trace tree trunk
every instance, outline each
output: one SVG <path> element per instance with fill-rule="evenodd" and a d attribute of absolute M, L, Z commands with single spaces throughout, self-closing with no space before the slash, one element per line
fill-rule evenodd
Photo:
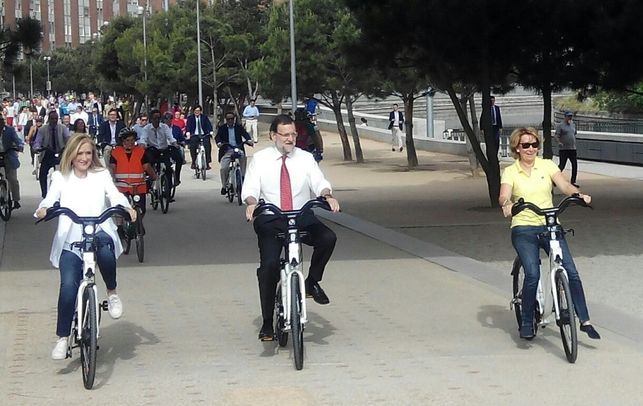
<path fill-rule="evenodd" d="M 349 145 L 346 129 L 344 125 L 343 118 L 341 112 L 341 100 L 339 96 L 335 93 L 331 94 L 332 103 L 331 108 L 335 116 L 338 132 L 339 133 L 343 149 L 344 161 L 352 161 L 352 154 L 350 144 Z"/>
<path fill-rule="evenodd" d="M 482 106 L 483 110 L 482 115 L 485 118 L 481 124 L 483 130 L 486 146 L 487 166 L 487 170 L 485 170 L 491 207 L 499 207 L 498 197 L 500 190 L 500 171 L 498 157 L 495 145 L 496 142 L 492 127 L 491 118 L 491 104 L 490 100 L 491 94 L 490 84 L 488 78 L 484 76 L 482 84 Z"/>
<path fill-rule="evenodd" d="M 345 103 L 346 103 L 349 125 L 355 149 L 356 159 L 357 163 L 364 163 L 364 158 L 359 137 L 353 112 L 353 103 L 352 96 L 348 95 L 347 94 Z"/>
<path fill-rule="evenodd" d="M 213 108 L 212 115 L 213 121 L 217 123 L 217 126 L 220 121 L 218 114 L 218 105 L 219 107 L 218 98 L 218 90 L 217 78 L 215 53 L 214 46 L 210 46 L 211 51 L 212 67 L 213 73 L 212 71 L 213 83 Z M 210 44 L 214 43 L 212 37 L 210 37 Z"/>
<path fill-rule="evenodd" d="M 463 109 L 466 109 L 468 102 L 469 108 L 469 112 L 474 133 L 479 140 L 479 128 L 476 109 L 475 106 L 474 94 L 470 92 L 467 96 L 463 95 L 462 99 L 464 103 L 463 105 Z M 469 160 L 470 165 L 470 169 L 474 178 L 478 176 L 479 163 L 471 144 L 467 136 L 466 142 L 467 144 L 467 152 Z"/>
<path fill-rule="evenodd" d="M 413 123 L 414 97 L 414 93 L 410 93 L 404 95 L 403 99 L 405 111 L 405 126 L 407 157 L 408 168 L 411 170 L 419 165 L 413 137 Z"/>
<path fill-rule="evenodd" d="M 551 85 L 548 80 L 542 87 L 542 93 L 544 105 L 543 108 L 543 127 L 542 125 L 543 133 L 543 157 L 547 159 L 552 159 L 553 155 L 552 146 L 551 125 L 552 121 L 551 114 L 552 116 L 552 96 Z"/>

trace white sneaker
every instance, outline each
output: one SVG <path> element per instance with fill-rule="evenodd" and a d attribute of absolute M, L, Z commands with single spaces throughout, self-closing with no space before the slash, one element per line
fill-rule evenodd
<path fill-rule="evenodd" d="M 68 338 L 66 337 L 60 337 L 57 341 L 55 346 L 51 353 L 52 359 L 57 360 L 62 360 L 66 359 L 67 355 L 68 343 Z"/>
<path fill-rule="evenodd" d="M 113 319 L 117 319 L 121 317 L 123 312 L 122 305 L 122 303 L 120 299 L 117 294 L 113 294 L 108 297 L 108 311 L 110 315 Z"/>

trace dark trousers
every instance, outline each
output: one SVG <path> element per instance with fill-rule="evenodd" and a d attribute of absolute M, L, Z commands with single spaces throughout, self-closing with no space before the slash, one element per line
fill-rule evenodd
<path fill-rule="evenodd" d="M 148 147 L 146 150 L 147 160 L 153 165 L 162 160 L 171 167 L 170 157 L 173 160 L 176 166 L 175 175 L 175 180 L 180 182 L 180 175 L 183 163 L 183 158 L 179 149 L 173 146 L 169 146 L 166 150 L 160 150 L 154 147 Z"/>
<path fill-rule="evenodd" d="M 83 264 L 81 258 L 72 252 L 64 249 L 59 260 L 60 282 L 60 286 L 57 313 L 58 313 L 56 334 L 60 337 L 66 337 L 70 335 L 72 321 L 75 310 L 76 298 L 78 288 L 83 277 Z M 108 290 L 113 290 L 117 288 L 116 277 L 116 261 L 114 250 L 113 242 L 110 236 L 103 231 L 99 231 L 95 237 L 100 247 L 96 253 L 96 259 L 100 272 Z"/>
<path fill-rule="evenodd" d="M 577 178 L 577 150 L 559 150 L 559 168 L 562 172 L 566 165 L 568 158 L 571 163 L 572 168 L 571 183 L 575 185 Z"/>
<path fill-rule="evenodd" d="M 196 152 L 199 145 L 199 136 L 193 135 L 189 140 L 189 147 L 192 163 L 196 162 Z M 203 136 L 203 140 L 205 151 L 207 164 L 210 164 L 212 162 L 211 153 L 212 148 L 211 145 L 210 136 Z"/>
<path fill-rule="evenodd" d="M 47 177 L 49 170 L 53 168 L 60 163 L 59 158 L 56 158 L 53 153 L 49 151 L 45 151 L 42 160 L 40 164 L 39 175 L 39 180 L 41 191 L 42 198 L 46 197 L 48 186 L 48 181 Z"/>
<path fill-rule="evenodd" d="M 280 255 L 284 246 L 284 241 L 276 237 L 278 232 L 286 233 L 287 227 L 285 220 L 275 216 L 261 216 L 254 221 L 254 229 L 257 234 L 260 257 L 260 265 L 257 272 L 262 314 L 264 320 L 272 319 L 275 299 L 276 288 L 280 278 L 279 270 L 280 266 Z M 329 261 L 334 249 L 336 241 L 336 236 L 334 232 L 318 220 L 314 215 L 310 214 L 302 217 L 300 221 L 300 230 L 305 231 L 309 234 L 301 239 L 303 243 L 314 248 L 310 263 L 308 279 L 317 282 L 321 281 L 325 267 Z"/>

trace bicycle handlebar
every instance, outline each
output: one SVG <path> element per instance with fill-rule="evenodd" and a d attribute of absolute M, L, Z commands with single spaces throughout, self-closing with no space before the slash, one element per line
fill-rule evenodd
<path fill-rule="evenodd" d="M 296 218 L 313 208 L 318 207 L 330 211 L 331 208 L 325 197 L 320 196 L 307 202 L 298 210 L 283 211 L 275 205 L 270 203 L 266 203 L 263 199 L 260 199 L 253 213 L 253 217 L 265 214 L 272 214 L 284 217 L 292 217 Z"/>
<path fill-rule="evenodd" d="M 37 224 L 43 221 L 49 221 L 61 215 L 66 215 L 75 223 L 83 225 L 96 225 L 104 223 L 107 220 L 114 215 L 118 215 L 124 217 L 127 222 L 131 220 L 130 214 L 127 211 L 121 204 L 107 209 L 97 217 L 93 216 L 82 217 L 77 215 L 74 211 L 66 207 L 61 207 L 58 202 L 54 206 L 47 209 L 47 214 L 43 218 L 36 221 Z"/>
<path fill-rule="evenodd" d="M 580 197 L 580 194 L 576 193 L 565 198 L 555 207 L 543 209 L 530 202 L 525 202 L 523 198 L 521 198 L 513 205 L 511 210 L 512 216 L 519 214 L 522 210 L 528 209 L 539 215 L 545 216 L 548 214 L 562 214 L 571 203 L 584 207 L 588 207 L 593 210 L 593 207 L 586 203 L 584 199 Z"/>

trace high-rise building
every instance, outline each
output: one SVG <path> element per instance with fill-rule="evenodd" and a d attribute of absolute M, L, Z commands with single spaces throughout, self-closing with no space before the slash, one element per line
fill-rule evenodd
<path fill-rule="evenodd" d="M 0 17 L 3 26 L 13 26 L 18 18 L 29 16 L 41 21 L 43 29 L 43 39 L 42 50 L 44 54 L 54 48 L 68 47 L 73 48 L 90 40 L 99 33 L 99 29 L 110 21 L 115 16 L 138 15 L 139 6 L 148 8 L 149 12 L 167 10 L 169 6 L 175 4 L 178 0 L 1 0 Z"/>

